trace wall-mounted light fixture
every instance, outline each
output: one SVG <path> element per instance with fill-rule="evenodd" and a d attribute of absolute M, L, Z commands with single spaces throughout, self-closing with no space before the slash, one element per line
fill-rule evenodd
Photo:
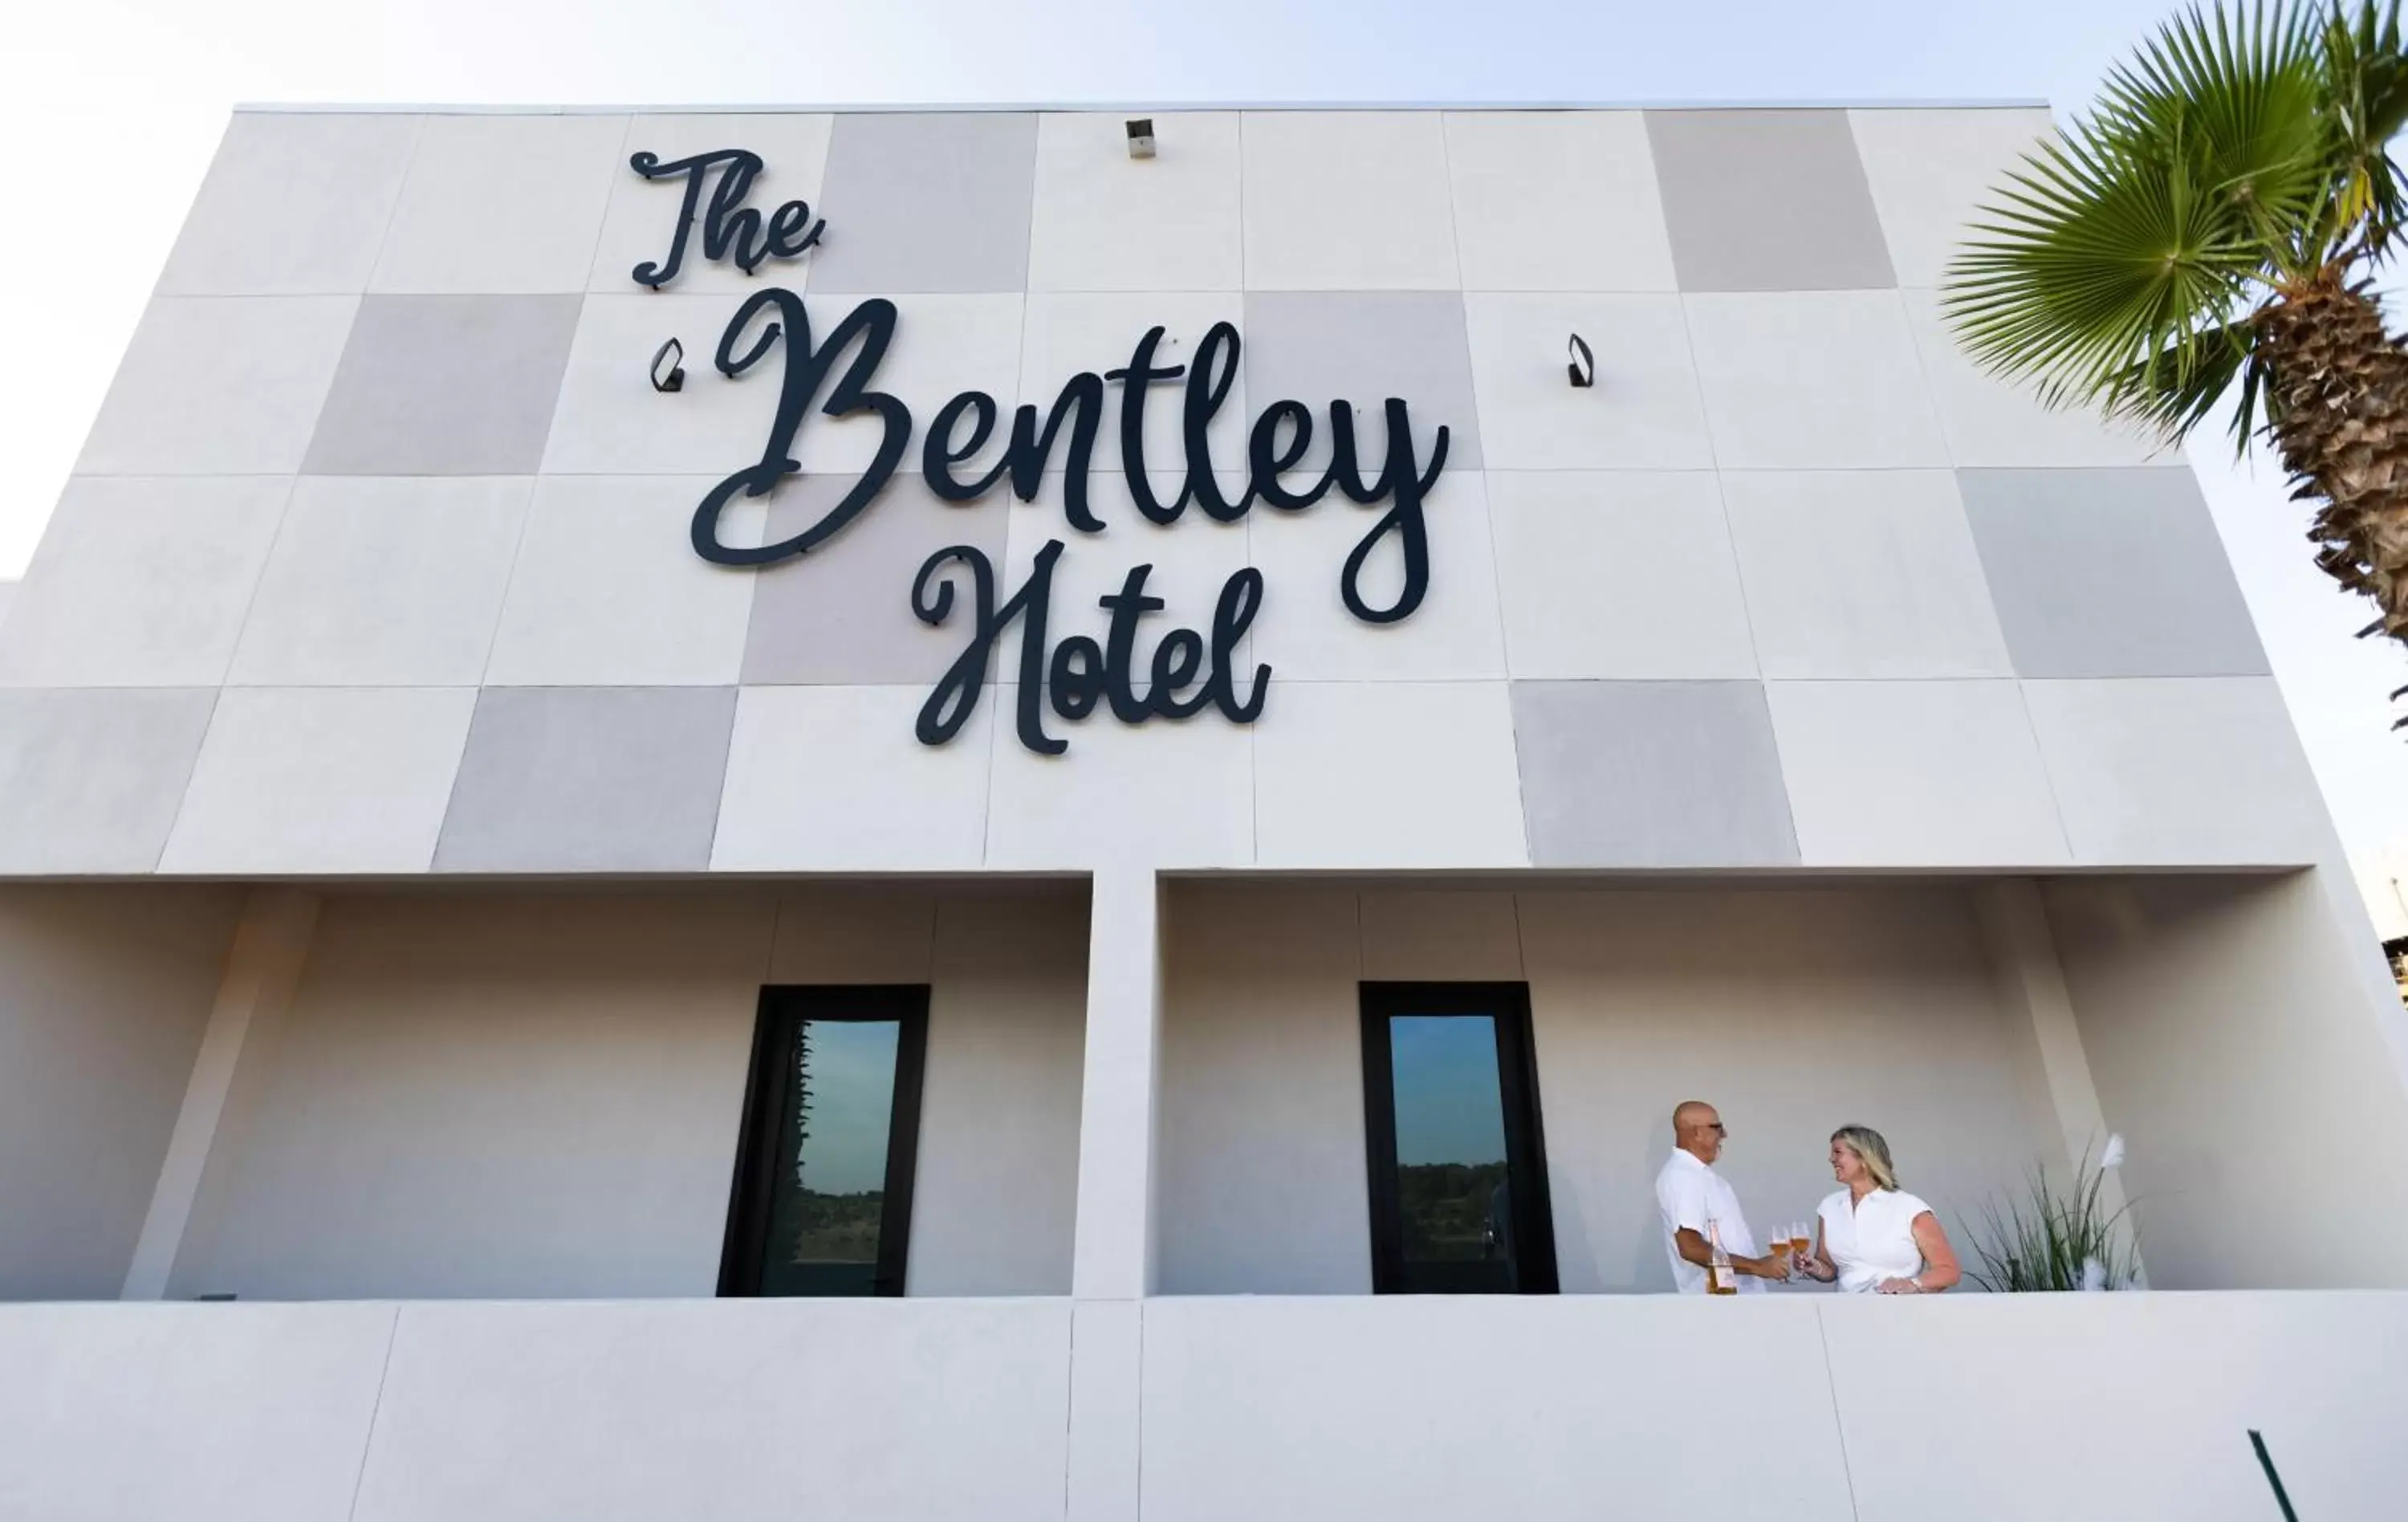
<path fill-rule="evenodd" d="M 1575 388 L 1588 388 L 1594 385 L 1595 363 L 1590 346 L 1575 332 L 1570 337 L 1568 372 L 1570 385 Z"/>
<path fill-rule="evenodd" d="M 682 349 L 681 342 L 673 337 L 660 347 L 652 357 L 649 371 L 650 380 L 654 391 L 662 393 L 674 393 L 681 390 L 685 373 L 681 366 Z"/>
<path fill-rule="evenodd" d="M 1132 159 L 1151 159 L 1157 155 L 1152 119 L 1130 119 L 1125 123 L 1128 154 Z"/>

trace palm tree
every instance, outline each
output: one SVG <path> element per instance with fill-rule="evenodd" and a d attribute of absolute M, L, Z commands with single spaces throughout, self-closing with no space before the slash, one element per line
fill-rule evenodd
<path fill-rule="evenodd" d="M 1943 305 L 1961 345 L 1995 374 L 2033 382 L 2051 406 L 2087 406 L 2178 440 L 2229 403 L 2238 446 L 2260 435 L 2272 444 L 2302 499 L 2319 502 L 2309 533 L 2319 567 L 2380 610 L 2367 629 L 2408 642 L 2408 354 L 2386 331 L 2372 281 L 2408 210 L 2387 143 L 2408 120 L 2408 72 L 2396 0 L 2276 0 L 2238 10 L 2190 8 L 2111 74 L 2091 113 L 2031 152 L 1993 194 L 1948 271 Z"/>

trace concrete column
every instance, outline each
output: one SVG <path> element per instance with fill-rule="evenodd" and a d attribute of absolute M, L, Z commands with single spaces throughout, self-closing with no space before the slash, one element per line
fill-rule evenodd
<path fill-rule="evenodd" d="M 2052 1172 L 2067 1178 L 2086 1156 L 2095 1164 L 2110 1135 L 2038 884 L 2029 879 L 2007 879 L 1977 884 L 1973 895 L 2001 1009 L 2028 1028 L 2027 1087 L 2032 1088 L 2032 1108 L 2045 1116 L 2059 1147 L 2043 1159 Z M 2101 1185 L 2100 1199 L 2109 1213 L 2120 1212 L 2127 1202 L 2119 1176 L 2111 1171 Z"/>
<path fill-rule="evenodd" d="M 1152 1217 L 1160 1012 L 1160 980 L 1158 884 L 1151 869 L 1097 870 L 1093 883 L 1072 1293 L 1080 1299 L 1134 1299 L 1151 1292 L 1154 1279 L 1154 1233 Z"/>
<path fill-rule="evenodd" d="M 1134 1522 L 1139 1514 L 1140 1420 L 1143 1300 L 1155 1283 L 1154 1207 L 1160 1028 L 1160 887 L 1151 869 L 1109 869 L 1097 870 L 1093 883 L 1074 1256 L 1068 1514 L 1070 1522 Z"/>
<path fill-rule="evenodd" d="M 281 1022 L 296 989 L 320 908 L 317 895 L 295 889 L 263 887 L 252 890 L 246 902 L 154 1190 L 122 1290 L 122 1299 L 158 1299 L 165 1295 L 246 1049 L 257 1034 Z"/>

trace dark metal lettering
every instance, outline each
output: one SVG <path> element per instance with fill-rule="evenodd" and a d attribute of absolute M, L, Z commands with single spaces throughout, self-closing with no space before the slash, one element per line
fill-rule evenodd
<path fill-rule="evenodd" d="M 830 332 L 824 346 L 813 348 L 802 298 L 783 287 L 769 287 L 746 299 L 724 330 L 715 357 L 716 367 L 730 380 L 739 376 L 782 341 L 786 354 L 781 386 L 768 441 L 758 463 L 732 473 L 705 495 L 693 518 L 691 537 L 695 552 L 707 561 L 728 566 L 762 566 L 808 552 L 843 528 L 882 491 L 908 444 L 912 421 L 904 402 L 867 388 L 894 334 L 896 313 L 893 302 L 879 297 L 861 303 Z M 747 496 L 763 497 L 801 467 L 794 457 L 794 438 L 838 357 L 857 344 L 853 358 L 819 409 L 835 418 L 868 409 L 882 422 L 882 442 L 872 463 L 846 495 L 819 521 L 795 536 L 756 548 L 725 545 L 717 536 L 721 512 L 740 489 Z M 778 314 L 739 355 L 736 344 L 756 316 L 773 308 Z"/>
<path fill-rule="evenodd" d="M 813 220 L 807 201 L 785 202 L 772 213 L 765 229 L 760 211 L 741 205 L 765 163 L 756 153 L 727 148 L 665 163 L 654 153 L 642 150 L 630 156 L 630 167 L 648 179 L 684 179 L 679 216 L 666 259 L 640 263 L 630 271 L 636 282 L 656 290 L 673 280 L 682 268 L 705 182 L 717 171 L 709 206 L 701 215 L 703 257 L 714 261 L 729 256 L 748 275 L 768 257 L 795 258 L 819 243 L 826 224 Z"/>

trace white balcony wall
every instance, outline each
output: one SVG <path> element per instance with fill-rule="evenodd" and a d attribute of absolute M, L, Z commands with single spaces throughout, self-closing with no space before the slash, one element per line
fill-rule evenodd
<path fill-rule="evenodd" d="M 1796 1517 L 1804 1522 L 2122 1522 L 2134 1517 L 2258 1522 L 2277 1513 L 2246 1436 L 2261 1430 L 2300 1516 L 2354 1520 L 2396 1515 L 2408 1295 L 2152 1293 L 2144 1296 L 1949 1297 L 1926 1300 L 1812 1299 L 1172 1299 L 1141 1303 L 1143 1377 L 1128 1406 L 1082 1416 L 1068 1395 L 1072 1311 L 1066 1300 L 450 1305 L 0 1307 L 0 1516 L 55 1522 L 567 1522 L 596 1518 L 805 1516 L 890 1522 L 957 1517 L 1059 1522 L 1070 1446 L 1092 1423 L 1141 1429 L 1142 1481 L 1121 1517 L 1155 1522 L 1319 1522 L 1330 1518 Z"/>

